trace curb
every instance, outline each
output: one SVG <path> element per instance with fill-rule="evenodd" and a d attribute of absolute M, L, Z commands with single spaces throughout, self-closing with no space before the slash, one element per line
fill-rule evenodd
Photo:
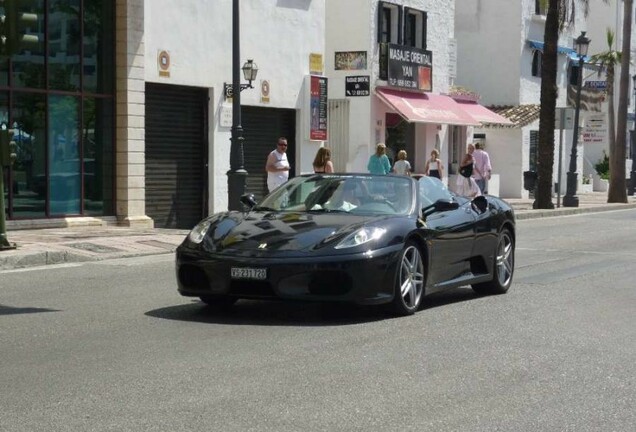
<path fill-rule="evenodd" d="M 515 211 L 515 220 L 521 220 L 534 219 L 550 217 L 565 216 L 590 213 L 624 210 L 632 209 L 636 208 L 636 203 L 629 203 L 627 204 L 606 204 L 595 207 L 562 208 L 552 209 L 532 209 Z"/>
<path fill-rule="evenodd" d="M 91 256 L 78 254 L 67 251 L 49 251 L 5 257 L 0 256 L 0 271 L 19 269 L 24 269 L 30 267 L 40 267 L 50 265 L 55 265 L 82 262 L 92 262 L 126 258 L 131 258 L 145 256 L 171 254 L 175 251 L 165 250 L 166 251 L 139 252 L 123 253 L 116 256 Z"/>

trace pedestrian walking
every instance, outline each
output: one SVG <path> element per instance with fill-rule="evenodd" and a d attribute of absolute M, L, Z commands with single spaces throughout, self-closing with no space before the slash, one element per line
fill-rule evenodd
<path fill-rule="evenodd" d="M 411 166 L 407 158 L 407 152 L 404 150 L 400 150 L 397 155 L 397 160 L 394 164 L 393 168 L 393 172 L 399 175 L 410 176 L 411 172 Z"/>
<path fill-rule="evenodd" d="M 373 174 L 380 174 L 384 175 L 389 174 L 391 170 L 391 166 L 388 158 L 386 154 L 386 145 L 383 143 L 378 143 L 376 147 L 376 153 L 370 156 L 367 166 L 368 171 Z"/>
<path fill-rule="evenodd" d="M 333 173 L 334 169 L 333 164 L 331 160 L 331 153 L 329 147 L 320 147 L 317 152 L 313 164 L 314 173 Z"/>
<path fill-rule="evenodd" d="M 442 162 L 439 158 L 439 152 L 436 148 L 431 151 L 431 157 L 427 161 L 425 167 L 425 174 L 431 177 L 435 177 L 441 180 L 443 177 L 443 166 Z"/>
<path fill-rule="evenodd" d="M 286 137 L 280 137 L 277 144 L 277 148 L 272 151 L 268 156 L 265 168 L 268 174 L 267 179 L 267 184 L 269 192 L 271 192 L 278 187 L 286 182 L 289 177 L 290 166 L 286 152 L 288 144 Z"/>
<path fill-rule="evenodd" d="M 485 194 L 487 194 L 487 186 L 491 176 L 492 168 L 489 155 L 483 148 L 483 144 L 478 142 L 474 144 L 475 148 L 473 155 L 475 168 L 472 175 L 480 189 Z"/>
<path fill-rule="evenodd" d="M 481 195 L 481 191 L 474 179 L 472 177 L 474 170 L 474 162 L 473 153 L 475 149 L 474 144 L 468 144 L 467 151 L 460 164 L 459 173 L 456 182 L 456 193 L 459 195 L 471 198 Z"/>

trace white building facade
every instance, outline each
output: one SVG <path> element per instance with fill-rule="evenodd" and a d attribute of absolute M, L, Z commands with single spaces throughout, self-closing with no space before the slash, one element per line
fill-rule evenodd
<path fill-rule="evenodd" d="M 500 175 L 500 195 L 505 198 L 527 197 L 529 192 L 524 189 L 523 175 L 524 171 L 536 171 L 541 87 L 540 71 L 546 13 L 538 0 L 524 0 L 520 2 L 493 0 L 465 0 L 462 8 L 456 10 L 456 28 L 458 51 L 457 84 L 468 87 L 480 94 L 482 103 L 507 116 L 515 122 L 515 127 L 492 127 L 474 129 L 475 138 L 484 142 L 492 160 L 494 172 Z M 564 122 L 565 128 L 555 130 L 555 156 L 553 168 L 555 185 L 559 180 L 564 194 L 573 138 L 571 122 L 574 92 L 577 82 L 578 60 L 574 47 L 574 40 L 583 30 L 591 40 L 588 56 L 607 50 L 606 29 L 611 27 L 617 34 L 621 32 L 622 18 L 622 5 L 606 4 L 600 0 L 591 0 L 587 18 L 579 10 L 572 25 L 564 29 L 559 38 L 557 59 L 558 111 L 570 107 L 566 114 L 570 121 Z M 584 183 L 593 174 L 594 166 L 604 151 L 608 151 L 607 134 L 589 143 L 589 135 L 583 138 L 587 119 L 604 117 L 607 126 L 607 109 L 606 98 L 601 91 L 594 91 L 586 87 L 605 80 L 605 75 L 586 65 L 583 71 L 584 100 L 591 101 L 582 105 L 579 131 L 582 143 L 577 150 L 577 168 L 580 192 Z M 559 161 L 561 168 L 559 178 Z"/>
<path fill-rule="evenodd" d="M 444 176 L 455 173 L 463 155 L 471 127 L 482 124 L 468 109 L 474 106 L 467 107 L 448 96 L 455 71 L 456 58 L 454 34 L 455 2 L 442 2 L 430 0 L 404 0 L 386 1 L 352 0 L 348 1 L 328 0 L 326 14 L 326 47 L 325 72 L 329 78 L 330 136 L 327 144 L 331 147 L 336 171 L 366 172 L 368 159 L 374 153 L 376 144 L 381 142 L 387 145 L 389 158 L 393 160 L 398 150 L 406 150 L 414 172 L 422 173 L 432 150 L 437 149 L 444 164 Z M 496 119 L 505 120 L 479 106 L 475 107 Z"/>

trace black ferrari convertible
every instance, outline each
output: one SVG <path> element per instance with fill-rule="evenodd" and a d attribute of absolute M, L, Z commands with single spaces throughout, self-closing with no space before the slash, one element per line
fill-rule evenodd
<path fill-rule="evenodd" d="M 493 196 L 478 196 L 472 200 L 452 194 L 439 180 L 430 177 L 380 176 L 365 174 L 315 174 L 295 177 L 257 203 L 250 194 L 240 198 L 246 209 L 215 214 L 200 222 L 177 249 L 176 268 L 179 292 L 185 296 L 196 296 L 208 305 L 231 305 L 239 298 L 353 302 L 363 304 L 389 303 L 398 315 L 414 314 L 425 295 L 439 290 L 469 285 L 479 294 L 502 294 L 510 288 L 514 270 L 515 222 L 513 210 L 505 201 Z"/>

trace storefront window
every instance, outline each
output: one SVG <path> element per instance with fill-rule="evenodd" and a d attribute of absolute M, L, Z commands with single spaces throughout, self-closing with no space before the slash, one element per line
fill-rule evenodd
<path fill-rule="evenodd" d="M 50 95 L 49 100 L 49 126 L 48 131 L 49 177 L 50 215 L 71 214 L 80 214 L 81 161 L 79 151 L 79 99 L 71 96 L 58 96 Z"/>
<path fill-rule="evenodd" d="M 21 43 L 11 57 L 12 71 L 12 79 L 11 86 L 18 87 L 42 89 L 46 88 L 45 73 L 45 46 L 44 29 L 45 27 L 44 0 L 33 0 L 28 2 L 24 2 L 16 1 L 17 14 L 21 14 L 26 13 L 37 18 L 33 22 L 29 22 L 26 27 L 21 28 L 20 34 L 29 36 L 28 43 Z"/>
<path fill-rule="evenodd" d="M 15 131 L 14 139 L 17 145 L 17 159 L 5 175 L 7 179 L 5 186 L 9 219 L 23 219 L 85 214 L 98 215 L 111 215 L 114 211 L 114 7 L 115 2 L 98 0 L 32 0 L 25 2 L 15 0 L 14 4 L 0 1 L 0 9 L 9 5 L 16 8 L 19 14 L 28 13 L 30 18 L 28 25 L 20 27 L 20 32 L 28 38 L 8 56 L 0 56 L 0 120 Z"/>
<path fill-rule="evenodd" d="M 74 91 L 80 88 L 81 65 L 80 60 L 81 33 L 80 22 L 80 0 L 57 0 L 49 2 L 48 41 L 48 70 L 49 88 L 59 90 Z"/>
<path fill-rule="evenodd" d="M 112 133 L 114 125 L 112 100 L 100 98 L 88 98 L 84 100 L 82 137 L 84 168 L 84 213 L 91 215 L 109 214 L 113 212 L 113 175 L 114 171 L 113 162 L 113 138 Z"/>
<path fill-rule="evenodd" d="M 11 217 L 16 218 L 31 218 L 44 217 L 47 192 L 46 159 L 46 130 L 45 126 L 46 108 L 45 95 L 32 93 L 13 93 L 12 124 L 17 157 L 10 171 L 12 180 Z"/>
<path fill-rule="evenodd" d="M 114 11 L 112 6 L 102 0 L 84 0 L 84 7 L 83 69 L 83 81 L 84 91 L 101 94 L 112 93 L 113 89 L 114 63 L 112 59 L 114 55 L 114 46 L 112 42 L 114 33 Z"/>

